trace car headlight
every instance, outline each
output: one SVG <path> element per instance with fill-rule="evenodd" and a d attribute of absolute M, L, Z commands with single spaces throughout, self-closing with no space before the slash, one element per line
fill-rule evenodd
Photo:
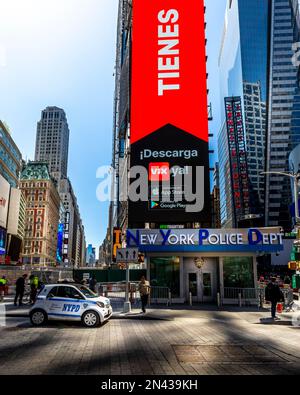
<path fill-rule="evenodd" d="M 103 302 L 96 302 L 96 303 L 100 308 L 104 308 L 105 306 Z"/>

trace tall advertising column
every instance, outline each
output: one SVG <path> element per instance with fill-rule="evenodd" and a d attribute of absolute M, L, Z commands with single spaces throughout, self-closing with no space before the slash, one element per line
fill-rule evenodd
<path fill-rule="evenodd" d="M 211 220 L 210 215 L 209 163 L 208 144 L 208 116 L 207 99 L 204 6 L 203 0 L 133 0 L 132 62 L 131 69 L 131 100 L 130 131 L 131 153 L 131 183 L 129 203 L 129 226 L 143 227 L 143 223 L 170 224 L 199 222 L 203 226 L 209 226 Z M 141 175 L 139 167 L 147 170 L 147 178 L 145 183 L 145 174 Z"/>

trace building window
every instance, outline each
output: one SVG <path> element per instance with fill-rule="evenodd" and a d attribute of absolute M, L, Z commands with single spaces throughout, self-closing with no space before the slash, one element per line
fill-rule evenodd
<path fill-rule="evenodd" d="M 254 288 L 253 257 L 224 257 L 223 260 L 224 288 Z"/>
<path fill-rule="evenodd" d="M 180 257 L 150 257 L 150 278 L 152 286 L 166 287 L 171 290 L 172 297 L 180 297 Z"/>

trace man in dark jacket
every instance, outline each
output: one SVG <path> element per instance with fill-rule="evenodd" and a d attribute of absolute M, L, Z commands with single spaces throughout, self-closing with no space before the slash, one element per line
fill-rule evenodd
<path fill-rule="evenodd" d="M 89 283 L 89 289 L 94 292 L 96 292 L 96 289 L 97 281 L 94 275 L 90 280 Z"/>
<path fill-rule="evenodd" d="M 267 286 L 265 292 L 265 300 L 271 302 L 271 314 L 273 319 L 277 318 L 276 313 L 277 303 L 283 300 L 283 295 L 277 283 L 276 282 L 276 278 L 272 277 L 271 281 Z"/>
<path fill-rule="evenodd" d="M 19 306 L 21 306 L 25 288 L 25 283 L 27 276 L 27 274 L 24 274 L 23 276 L 17 279 L 16 284 L 16 293 L 14 303 L 15 306 L 17 306 L 17 301 L 19 297 Z"/>

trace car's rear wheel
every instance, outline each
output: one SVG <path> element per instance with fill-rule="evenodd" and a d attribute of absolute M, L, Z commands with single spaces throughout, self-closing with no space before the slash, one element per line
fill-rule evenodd
<path fill-rule="evenodd" d="M 94 311 L 88 311 L 84 313 L 82 317 L 82 321 L 83 325 L 87 327 L 92 328 L 99 326 L 100 322 L 100 318 L 98 313 Z"/>
<path fill-rule="evenodd" d="M 47 323 L 48 319 L 47 315 L 45 311 L 41 309 L 35 309 L 37 310 L 33 310 L 30 314 L 30 319 L 33 326 L 39 326 L 43 325 Z"/>

